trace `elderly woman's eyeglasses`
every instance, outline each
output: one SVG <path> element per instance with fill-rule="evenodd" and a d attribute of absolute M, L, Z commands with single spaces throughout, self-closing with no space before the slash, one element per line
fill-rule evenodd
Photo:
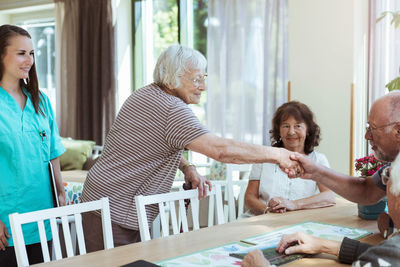
<path fill-rule="evenodd" d="M 385 167 L 382 171 L 381 176 L 381 180 L 384 185 L 388 185 L 387 184 L 390 178 L 390 166 Z"/>
<path fill-rule="evenodd" d="M 395 124 L 399 122 L 394 122 L 381 126 L 377 126 L 377 127 L 370 125 L 367 121 L 366 126 L 366 132 L 370 134 L 372 134 L 372 131 L 375 131 L 379 129 L 383 129 L 384 128 Z"/>
<path fill-rule="evenodd" d="M 200 84 L 204 83 L 206 79 L 208 76 L 208 74 L 203 74 L 205 75 L 201 75 L 194 77 L 196 78 L 186 78 L 185 76 L 181 76 L 187 80 L 191 81 L 192 82 L 194 86 L 198 87 Z"/>

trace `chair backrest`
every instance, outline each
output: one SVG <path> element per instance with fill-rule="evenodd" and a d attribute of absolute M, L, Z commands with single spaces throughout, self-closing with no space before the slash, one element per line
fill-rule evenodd
<path fill-rule="evenodd" d="M 180 225 L 182 228 L 183 232 L 189 232 L 188 228 L 187 215 L 184 200 L 186 199 L 190 199 L 190 204 L 193 223 L 193 230 L 199 229 L 199 207 L 198 192 L 197 188 L 192 190 L 173 192 L 162 194 L 151 195 L 145 196 L 141 195 L 135 196 L 135 199 L 141 239 L 143 241 L 151 240 L 145 205 L 158 204 L 160 218 L 161 222 L 162 236 L 164 237 L 169 235 L 170 226 L 168 222 L 168 215 L 170 215 L 173 235 L 180 233 Z M 216 208 L 217 224 L 223 224 L 224 220 L 222 202 L 221 189 L 220 184 L 212 187 L 212 191 L 207 191 L 207 196 L 214 196 L 216 200 L 215 202 Z M 178 215 L 175 208 L 175 207 L 175 201 L 178 201 Z"/>
<path fill-rule="evenodd" d="M 227 185 L 225 191 L 225 199 L 227 199 L 228 205 L 228 218 L 230 222 L 234 221 L 243 213 L 244 207 L 244 195 L 247 185 L 248 181 L 248 175 L 251 170 L 251 165 L 247 164 L 227 164 L 226 181 Z M 233 172 L 239 172 L 239 174 L 244 173 L 247 175 L 244 180 L 233 180 Z M 236 207 L 235 202 L 236 204 L 235 196 L 238 200 L 238 214 L 236 214 Z"/>
<path fill-rule="evenodd" d="M 86 254 L 86 250 L 83 232 L 81 213 L 97 210 L 101 210 L 104 245 L 105 249 L 114 248 L 113 241 L 108 197 L 100 199 L 101 200 L 54 208 L 20 214 L 14 213 L 9 215 L 10 223 L 18 266 L 29 266 L 27 254 L 21 225 L 30 223 L 37 222 L 44 262 L 49 262 L 50 260 L 44 221 L 49 219 L 53 240 L 53 246 L 55 251 L 55 255 L 57 260 L 62 258 L 60 241 L 58 231 L 57 218 L 61 217 L 63 233 L 64 235 L 67 257 L 74 256 L 73 248 L 69 226 L 69 222 L 72 215 L 74 218 L 80 255 Z"/>

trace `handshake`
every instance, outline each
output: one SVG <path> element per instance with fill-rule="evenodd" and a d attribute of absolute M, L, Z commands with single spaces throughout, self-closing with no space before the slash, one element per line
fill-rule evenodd
<path fill-rule="evenodd" d="M 279 159 L 277 163 L 282 171 L 286 173 L 289 178 L 293 178 L 300 177 L 306 179 L 311 179 L 311 176 L 316 174 L 318 167 L 313 161 L 306 157 L 306 155 L 295 152 L 289 151 L 283 148 L 279 148 Z"/>

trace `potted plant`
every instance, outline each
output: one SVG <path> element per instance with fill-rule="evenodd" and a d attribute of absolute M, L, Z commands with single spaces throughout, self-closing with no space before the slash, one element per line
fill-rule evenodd
<path fill-rule="evenodd" d="M 367 156 L 362 158 L 356 159 L 355 166 L 356 171 L 363 177 L 366 179 L 370 179 L 371 176 L 382 167 L 385 163 L 381 161 L 376 159 L 373 154 Z M 368 220 L 376 220 L 383 211 L 385 210 L 387 201 L 385 196 L 385 198 L 375 204 L 371 205 L 364 205 L 358 204 L 358 215 L 362 218 Z"/>
<path fill-rule="evenodd" d="M 387 11 L 382 13 L 381 17 L 377 19 L 377 23 L 388 15 L 391 15 L 392 17 L 391 24 L 393 24 L 396 29 L 397 27 L 400 31 L 400 11 L 395 12 Z M 398 77 L 394 79 L 384 86 L 390 91 L 395 90 L 400 90 L 400 77 Z M 399 69 L 399 75 L 400 73 L 400 67 Z"/>

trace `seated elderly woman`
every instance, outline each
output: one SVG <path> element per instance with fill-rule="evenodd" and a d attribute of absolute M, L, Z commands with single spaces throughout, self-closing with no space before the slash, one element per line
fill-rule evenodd
<path fill-rule="evenodd" d="M 330 206 L 335 204 L 335 196 L 333 192 L 324 186 L 311 180 L 304 180 L 300 178 L 289 179 L 287 174 L 272 164 L 266 163 L 253 165 L 249 178 L 250 180 L 245 195 L 245 206 L 247 210 L 245 215 L 257 215 L 269 212 L 283 212 L 302 209 L 318 208 L 323 207 Z M 324 155 L 315 151 L 314 148 L 319 145 L 320 135 L 320 127 L 315 123 L 313 113 L 305 104 L 295 101 L 291 101 L 280 106 L 275 113 L 273 117 L 271 135 L 272 146 L 277 147 L 282 147 L 288 150 L 307 155 L 311 160 L 327 167 L 329 167 L 328 159 Z"/>
<path fill-rule="evenodd" d="M 126 100 L 107 136 L 103 153 L 88 174 L 81 197 L 84 202 L 95 200 L 109 196 L 114 242 L 115 247 L 140 241 L 138 221 L 134 199 L 135 195 L 149 195 L 169 192 L 178 168 L 184 173 L 185 181 L 194 188 L 198 188 L 200 198 L 206 194 L 205 183 L 211 186 L 211 183 L 197 173 L 195 166 L 188 163 L 182 155 L 184 148 L 195 151 L 222 162 L 231 163 L 276 163 L 291 175 L 302 172 L 301 166 L 288 158 L 292 153 L 284 149 L 248 144 L 218 137 L 212 134 L 201 124 L 187 104 L 198 104 L 205 88 L 206 68 L 206 58 L 200 53 L 190 48 L 178 45 L 172 45 L 159 56 L 154 72 L 154 83 L 137 90 Z M 88 213 L 83 216 L 87 252 L 103 249 L 101 221 L 98 213 Z M 148 220 L 153 221 L 158 212 L 158 206 L 151 206 L 148 210 Z"/>
<path fill-rule="evenodd" d="M 301 232 L 284 236 L 277 247 L 277 252 L 286 254 L 303 253 L 312 254 L 321 253 L 325 253 L 338 256 L 338 260 L 342 263 L 353 264 L 353 266 L 400 266 L 400 235 L 398 230 L 400 227 L 400 153 L 391 166 L 384 170 L 383 169 L 382 184 L 387 185 L 386 189 L 389 213 L 392 220 L 397 231 L 391 235 L 388 239 L 377 245 L 372 245 L 353 240 L 345 237 L 342 242 L 334 241 L 315 237 Z M 261 250 L 256 250 L 249 253 L 244 259 L 242 263 L 242 267 L 263 267 L 269 266 L 269 262 L 263 257 Z"/>

